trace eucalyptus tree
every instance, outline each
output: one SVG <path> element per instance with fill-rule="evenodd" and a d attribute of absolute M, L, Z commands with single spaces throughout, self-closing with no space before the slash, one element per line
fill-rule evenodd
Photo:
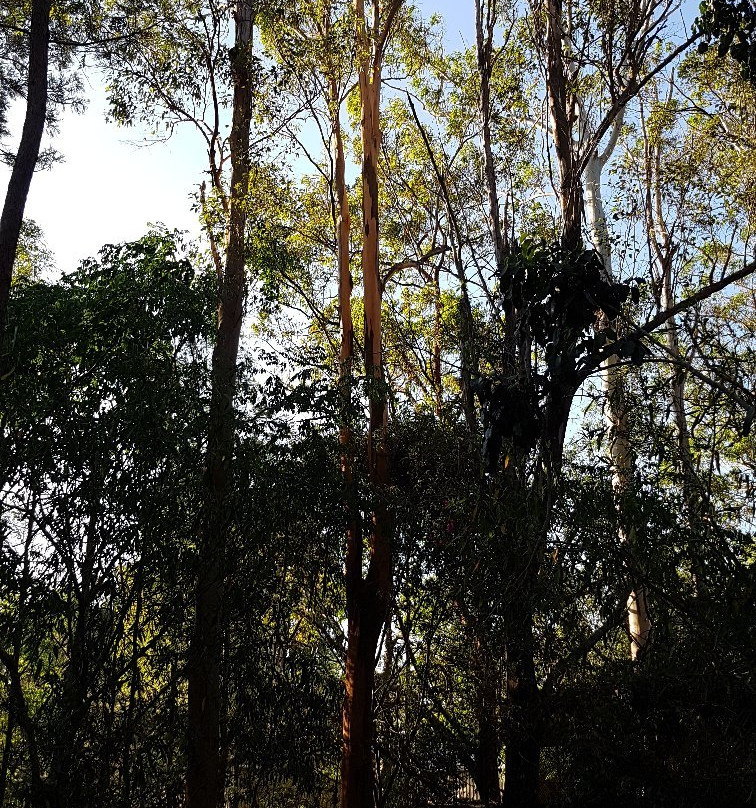
<path fill-rule="evenodd" d="M 148 38 L 115 52 L 109 66 L 114 79 L 111 92 L 114 113 L 122 120 L 163 115 L 169 128 L 188 122 L 198 130 L 206 143 L 211 188 L 218 215 L 212 221 L 203 191 L 200 202 L 216 270 L 218 315 L 212 363 L 210 415 L 204 474 L 205 499 L 199 519 L 198 553 L 200 561 L 196 590 L 195 625 L 189 654 L 189 745 L 187 791 L 188 804 L 195 808 L 219 805 L 223 799 L 224 767 L 221 733 L 221 664 L 224 628 L 223 607 L 226 574 L 224 557 L 234 522 L 230 501 L 235 440 L 235 387 L 247 276 L 250 172 L 252 168 L 251 129 L 257 86 L 263 73 L 253 47 L 253 32 L 258 16 L 265 13 L 264 4 L 243 0 L 233 4 L 211 2 L 197 9 L 194 4 L 171 6 Z M 229 140 L 222 136 L 225 117 L 231 117 Z M 226 37 L 231 37 L 234 45 L 227 50 Z"/>
<path fill-rule="evenodd" d="M 506 708 L 506 759 L 505 804 L 532 804 L 538 782 L 542 726 L 541 697 L 535 669 L 533 616 L 538 607 L 541 559 L 560 485 L 563 444 L 571 403 L 581 381 L 596 371 L 603 360 L 613 357 L 639 362 L 649 353 L 640 339 L 646 332 L 752 271 L 748 266 L 653 315 L 644 328 L 631 328 L 624 338 L 611 331 L 611 340 L 589 336 L 599 299 L 617 319 L 631 291 L 606 276 L 607 240 L 595 239 L 601 262 L 580 249 L 583 206 L 582 175 L 588 161 L 602 157 L 597 150 L 604 136 L 608 136 L 603 159 L 608 160 L 621 132 L 620 112 L 632 96 L 690 43 L 684 41 L 673 54 L 647 67 L 649 47 L 667 18 L 655 7 L 644 24 L 631 21 L 627 36 L 606 37 L 606 42 L 622 40 L 625 44 L 609 54 L 610 111 L 589 119 L 587 101 L 579 131 L 574 107 L 583 86 L 569 84 L 575 77 L 564 67 L 583 58 L 586 66 L 594 65 L 594 57 L 577 47 L 563 53 L 562 18 L 551 17 L 548 71 L 554 136 L 559 137 L 559 122 L 566 123 L 557 152 L 563 172 L 559 197 L 563 214 L 564 248 L 540 246 L 532 242 L 513 246 L 496 269 L 502 297 L 497 309 L 503 312 L 504 361 L 495 379 L 479 386 L 487 450 L 495 477 L 492 492 L 507 503 L 509 514 L 502 517 L 502 531 L 508 536 L 520 536 L 524 544 L 505 548 L 504 555 L 513 587 L 506 586 L 508 684 Z M 478 6 L 478 66 L 483 79 L 490 81 L 492 22 L 497 15 Z M 599 643 L 624 610 L 614 608 L 604 630 L 590 635 Z M 490 221 L 498 219 L 498 187 L 492 195 L 489 188 Z M 578 8 L 571 19 L 579 31 L 590 17 Z M 495 241 L 489 253 L 496 256 L 496 233 L 505 229 L 491 226 Z M 593 216 L 593 234 L 606 216 Z M 591 189 L 594 204 L 600 200 L 595 184 Z M 442 171 L 435 172 L 441 187 L 446 179 Z M 487 115 L 484 109 L 481 118 L 485 137 Z M 534 518 L 525 520 L 524 502 Z M 639 598 L 631 596 L 631 609 Z"/>
<path fill-rule="evenodd" d="M 381 133 L 381 98 L 383 65 L 386 48 L 402 5 L 402 0 L 392 0 L 384 7 L 375 2 L 368 16 L 363 0 L 355 0 L 355 38 L 360 110 L 362 216 L 363 233 L 361 263 L 363 283 L 364 327 L 364 365 L 369 408 L 367 435 L 367 456 L 368 478 L 373 490 L 373 511 L 366 531 L 368 548 L 367 569 L 364 574 L 365 551 L 361 525 L 356 535 L 349 535 L 346 554 L 347 642 L 343 720 L 343 751 L 341 777 L 341 808 L 358 808 L 373 804 L 374 778 L 373 758 L 375 665 L 378 643 L 389 614 L 392 585 L 392 525 L 386 497 L 389 484 L 388 423 L 387 392 L 383 373 L 382 292 L 379 258 L 379 196 L 378 168 Z"/>
<path fill-rule="evenodd" d="M 625 119 L 628 102 L 637 95 L 641 87 L 696 39 L 694 33 L 661 59 L 652 58 L 653 47 L 669 23 L 675 5 L 638 3 L 631 8 L 596 11 L 572 3 L 550 2 L 545 7 L 545 26 L 535 23 L 535 39 L 544 65 L 549 113 L 549 128 L 559 168 L 558 198 L 561 210 L 564 244 L 573 248 L 580 244 L 584 212 L 591 245 L 601 254 L 607 276 L 612 279 L 611 242 L 602 195 L 602 172 L 614 153 Z M 625 515 L 618 538 L 632 547 L 634 527 L 630 517 L 631 511 L 633 465 L 623 378 L 615 359 L 609 359 L 602 375 L 606 398 L 606 414 L 610 435 L 610 454 L 614 469 L 617 506 Z M 638 657 L 649 638 L 650 626 L 645 592 L 640 584 L 630 595 L 628 610 L 632 658 Z M 539 8 L 534 7 L 534 20 L 538 20 Z"/>
<path fill-rule="evenodd" d="M 754 208 L 750 183 L 756 144 L 748 128 L 741 126 L 742 117 L 730 111 L 730 102 L 740 111 L 753 105 L 753 89 L 728 66 L 708 56 L 690 55 L 673 78 L 650 85 L 641 96 L 636 145 L 629 147 L 621 169 L 621 187 L 631 203 L 627 206 L 642 223 L 648 238 L 651 276 L 650 289 L 656 308 L 672 308 L 683 287 L 694 288 L 720 272 L 739 255 L 746 259 L 753 248 Z M 699 404 L 713 394 L 728 400 L 741 414 L 742 422 L 748 432 L 748 413 L 751 407 L 748 370 L 737 370 L 728 362 L 714 361 L 712 357 L 739 354 L 740 361 L 747 362 L 748 348 L 741 330 L 721 321 L 721 339 L 713 338 L 716 331 L 708 324 L 730 309 L 725 298 L 716 297 L 689 312 L 681 321 L 671 318 L 655 348 L 659 363 L 670 366 L 669 399 L 676 435 L 676 460 L 688 520 L 702 538 L 713 515 L 712 482 L 705 480 L 703 457 L 712 455 L 706 444 L 724 437 L 708 420 Z M 707 587 L 705 569 L 695 568 L 696 586 L 703 592 Z M 747 292 L 749 281 L 744 279 L 731 293 L 736 301 Z"/>
<path fill-rule="evenodd" d="M 224 772 L 221 751 L 221 715 L 220 670 L 223 631 L 224 561 L 228 533 L 232 520 L 229 498 L 234 441 L 234 392 L 246 283 L 246 254 L 247 197 L 250 169 L 250 136 L 253 85 L 252 34 L 257 7 L 249 2 L 239 0 L 234 11 L 234 47 L 229 53 L 233 93 L 233 108 L 229 150 L 232 164 L 225 266 L 219 281 L 217 330 L 212 360 L 210 422 L 206 455 L 206 498 L 201 519 L 202 529 L 199 558 L 201 564 L 197 582 L 195 610 L 195 627 L 190 647 L 188 684 L 189 740 L 187 803 L 192 808 L 217 808 L 223 801 Z"/>

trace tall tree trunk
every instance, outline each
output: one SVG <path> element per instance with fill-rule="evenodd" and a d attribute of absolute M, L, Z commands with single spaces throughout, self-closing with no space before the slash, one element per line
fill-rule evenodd
<path fill-rule="evenodd" d="M 23 632 L 30 578 L 30 551 L 34 536 L 34 524 L 36 516 L 37 495 L 34 490 L 31 495 L 25 544 L 24 544 L 22 577 L 20 583 L 16 625 L 13 638 L 13 648 L 10 654 L 6 653 L 0 644 L 0 661 L 6 668 L 9 680 L 8 695 L 8 723 L 2 762 L 2 772 L 0 776 L 0 808 L 4 806 L 11 755 L 13 748 L 13 731 L 16 723 L 26 736 L 30 775 L 29 792 L 29 801 L 33 808 L 47 808 L 48 802 L 46 798 L 41 766 L 36 739 L 36 732 L 25 697 L 20 672 L 20 655 L 23 638 Z"/>
<path fill-rule="evenodd" d="M 476 45 L 477 63 L 480 82 L 479 102 L 481 121 L 485 173 L 494 246 L 496 266 L 501 269 L 508 242 L 506 224 L 501 217 L 497 186 L 496 169 L 493 156 L 491 126 L 491 91 L 490 87 L 493 64 L 493 40 L 496 18 L 496 0 L 475 0 L 476 24 Z"/>
<path fill-rule="evenodd" d="M 609 428 L 610 456 L 612 471 L 612 484 L 619 520 L 618 537 L 620 542 L 627 547 L 631 558 L 636 540 L 635 516 L 633 511 L 634 461 L 630 438 L 630 428 L 624 378 L 618 366 L 618 359 L 614 355 L 605 362 L 602 374 L 605 397 L 605 418 Z M 639 578 L 635 563 L 631 561 L 631 590 L 627 603 L 627 624 L 630 641 L 630 655 L 633 660 L 638 660 L 647 646 L 651 630 L 646 590 Z"/>
<path fill-rule="evenodd" d="M 389 464 L 386 440 L 388 413 L 382 362 L 382 288 L 379 267 L 378 161 L 380 143 L 380 97 L 383 48 L 402 0 L 392 0 L 382 18 L 380 5 L 374 4 L 371 26 L 366 21 L 364 0 L 355 0 L 356 34 L 359 64 L 359 87 L 361 104 L 363 225 L 362 265 L 364 292 L 364 360 L 369 403 L 368 444 L 368 471 L 374 503 L 368 539 L 368 570 L 363 578 L 363 543 L 359 535 L 348 545 L 346 563 L 346 586 L 348 633 L 342 732 L 341 808 L 371 808 L 374 802 L 375 780 L 373 760 L 374 722 L 373 699 L 377 648 L 381 630 L 387 619 L 392 582 L 391 535 L 390 515 L 385 500 L 389 479 Z"/>
<path fill-rule="evenodd" d="M 33 808 L 49 808 L 51 802 L 47 797 L 46 783 L 43 778 L 42 769 L 36 738 L 36 729 L 30 714 L 23 689 L 21 675 L 18 663 L 13 656 L 0 647 L 0 661 L 5 666 L 8 676 L 10 693 L 9 698 L 13 699 L 17 721 L 26 738 L 30 777 L 29 802 Z"/>
<path fill-rule="evenodd" d="M 0 345 L 5 334 L 7 310 L 12 274 L 29 189 L 39 155 L 47 110 L 48 88 L 48 74 L 51 0 L 33 0 L 30 29 L 29 58 L 26 113 L 19 147 L 13 166 L 0 221 Z"/>
<path fill-rule="evenodd" d="M 538 804 L 537 793 L 540 780 L 540 758 L 541 748 L 539 710 L 539 692 L 535 675 L 532 609 L 527 597 L 532 589 L 529 585 L 523 593 L 522 602 L 512 610 L 510 617 L 510 634 L 507 645 L 507 689 L 508 717 L 505 759 L 505 779 L 502 805 L 506 808 L 531 808 Z"/>
<path fill-rule="evenodd" d="M 507 249 L 506 223 L 502 224 L 492 143 L 491 122 L 491 80 L 493 65 L 493 42 L 496 19 L 496 0 L 475 0 L 476 53 L 479 82 L 479 103 L 485 174 L 496 267 L 501 272 Z M 499 779 L 499 758 L 501 750 L 500 718 L 498 709 L 500 681 L 491 651 L 484 637 L 478 636 L 476 640 L 478 671 L 475 681 L 476 686 L 478 746 L 476 761 L 478 771 L 477 784 L 482 806 L 498 806 L 501 802 L 501 791 Z M 515 324 L 516 312 L 505 301 L 505 354 L 509 363 L 515 365 Z M 473 621 L 477 631 L 481 631 L 480 621 Z"/>
<path fill-rule="evenodd" d="M 564 246 L 570 249 L 578 249 L 581 243 L 581 225 L 583 209 L 582 186 L 577 169 L 576 155 L 573 148 L 572 125 L 574 98 L 569 86 L 563 51 L 563 27 L 562 0 L 547 0 L 546 69 L 551 132 L 554 142 L 560 173 L 559 198 L 562 216 L 562 239 Z"/>
<path fill-rule="evenodd" d="M 482 638 L 483 630 L 479 620 L 471 621 L 475 631 L 474 644 L 474 668 L 476 699 L 475 709 L 477 728 L 477 748 L 475 756 L 476 770 L 475 780 L 482 806 L 499 806 L 501 802 L 501 791 L 499 773 L 499 758 L 501 747 L 499 727 L 500 712 L 499 707 L 500 677 L 497 663 L 486 641 Z"/>
<path fill-rule="evenodd" d="M 628 549 L 631 556 L 637 538 L 632 504 L 633 492 L 634 462 L 630 438 L 630 430 L 624 377 L 614 356 L 604 363 L 602 375 L 605 398 L 605 419 L 609 428 L 610 456 L 612 471 L 612 484 L 620 522 L 618 538 Z M 586 220 L 592 245 L 602 258 L 606 277 L 613 280 L 610 240 L 601 188 L 601 178 L 603 166 L 611 155 L 611 151 L 605 151 L 602 155 L 594 154 L 587 161 L 584 175 Z M 628 630 L 630 638 L 630 655 L 633 660 L 639 659 L 647 644 L 651 629 L 645 586 L 637 578 L 637 570 L 630 568 L 634 579 L 628 601 Z M 615 127 L 621 127 L 623 118 L 621 113 L 615 122 Z"/>
<path fill-rule="evenodd" d="M 3 744 L 2 760 L 0 764 L 0 808 L 4 806 L 13 742 L 13 735 L 16 728 L 16 712 L 14 694 L 9 691 L 8 698 L 8 704 L 6 716 L 6 722 L 5 736 Z M 14 645 L 12 655 L 15 661 L 18 655 L 17 646 L 18 645 Z"/>
<path fill-rule="evenodd" d="M 57 727 L 58 733 L 52 755 L 48 780 L 51 787 L 50 803 L 58 808 L 81 803 L 92 784 L 83 782 L 76 768 L 85 744 L 86 727 L 91 697 L 91 687 L 101 662 L 96 648 L 92 642 L 92 621 L 99 588 L 99 580 L 97 564 L 101 549 L 100 534 L 102 527 L 102 506 L 101 496 L 107 471 L 105 462 L 102 458 L 93 468 L 86 485 L 88 489 L 87 524 L 83 540 L 83 557 L 78 571 L 80 580 L 76 594 L 71 593 L 70 642 L 68 649 L 68 660 L 62 679 L 60 700 L 58 704 Z"/>
<path fill-rule="evenodd" d="M 224 275 L 219 290 L 218 324 L 212 362 L 210 417 L 205 476 L 205 503 L 201 523 L 198 578 L 195 599 L 195 623 L 190 645 L 188 673 L 188 762 L 186 792 L 188 808 L 218 808 L 223 802 L 224 776 L 221 748 L 221 706 L 220 689 L 227 534 L 231 527 L 231 475 L 235 433 L 234 394 L 245 290 L 245 237 L 250 160 L 249 150 L 252 101 L 251 53 L 254 12 L 251 0 L 237 0 L 235 12 L 235 44 L 230 53 L 233 88 L 233 111 L 230 145 L 232 167 L 228 240 Z"/>
<path fill-rule="evenodd" d="M 345 152 L 340 117 L 340 96 L 336 78 L 330 77 L 329 104 L 331 119 L 334 178 L 334 213 L 337 242 L 339 313 L 341 332 L 339 364 L 339 383 L 341 402 L 340 444 L 342 473 L 344 478 L 347 527 L 347 548 L 353 548 L 360 544 L 360 524 L 354 473 L 354 450 L 351 424 L 353 419 L 352 404 L 354 349 L 354 330 L 351 306 L 353 283 L 350 266 L 350 221 L 349 201 L 346 183 Z"/>
<path fill-rule="evenodd" d="M 652 146 L 646 132 L 645 123 L 642 117 L 646 155 L 646 215 L 649 238 L 661 277 L 661 307 L 668 310 L 675 305 L 673 286 L 672 269 L 675 246 L 665 223 L 663 210 L 661 180 L 661 145 L 657 143 Z M 670 384 L 670 401 L 677 431 L 678 445 L 678 459 L 687 521 L 695 535 L 701 535 L 706 529 L 704 518 L 711 504 L 698 481 L 685 407 L 686 370 L 679 364 L 674 369 Z M 671 317 L 666 324 L 664 336 L 668 351 L 673 360 L 681 363 L 684 357 L 680 345 L 676 317 Z M 705 572 L 697 547 L 691 547 L 692 569 L 696 591 L 700 594 L 706 590 Z"/>
<path fill-rule="evenodd" d="M 560 170 L 559 196 L 563 223 L 562 244 L 569 249 L 579 250 L 582 244 L 581 227 L 585 195 L 585 214 L 593 245 L 602 257 L 607 278 L 611 279 L 610 241 L 601 194 L 601 170 L 612 154 L 623 124 L 625 102 L 613 107 L 596 129 L 592 126 L 579 95 L 579 64 L 570 54 L 570 33 L 566 21 L 571 14 L 563 12 L 563 0 L 547 0 L 547 28 L 545 40 L 545 55 L 550 116 L 550 129 Z M 610 434 L 610 455 L 613 471 L 613 488 L 620 524 L 618 540 L 627 546 L 631 559 L 635 536 L 632 508 L 632 489 L 634 464 L 630 443 L 628 415 L 624 381 L 616 357 L 605 362 L 602 374 L 606 401 L 605 412 Z M 630 653 L 633 659 L 637 659 L 648 641 L 651 626 L 648 614 L 646 594 L 637 571 L 631 561 L 632 591 L 628 601 L 628 626 L 631 639 Z M 594 138 L 595 131 L 609 132 L 608 144 L 600 154 Z M 635 43 L 648 34 L 649 19 L 645 17 L 642 25 L 633 33 Z M 635 67 L 630 66 L 624 79 L 630 87 L 635 80 Z M 603 327 L 610 325 L 604 317 Z"/>
<path fill-rule="evenodd" d="M 432 385 L 436 415 L 439 420 L 442 416 L 444 407 L 443 396 L 442 351 L 443 307 L 440 282 L 440 264 L 433 267 L 433 283 L 432 288 L 434 304 L 434 316 L 430 374 Z"/>
<path fill-rule="evenodd" d="M 17 703 L 18 689 L 13 687 L 12 681 L 13 671 L 18 673 L 23 636 L 24 622 L 26 618 L 26 607 L 30 578 L 30 550 L 34 535 L 34 527 L 36 515 L 37 495 L 33 490 L 30 497 L 26 537 L 24 545 L 22 569 L 16 614 L 16 625 L 13 632 L 13 647 L 11 653 L 9 672 L 11 679 L 8 696 L 7 723 L 3 749 L 2 761 L 0 765 L 0 808 L 4 806 L 13 745 L 13 737 L 20 711 L 25 706 Z"/>
<path fill-rule="evenodd" d="M 124 805 L 131 805 L 132 799 L 132 747 L 134 743 L 135 717 L 141 687 L 140 664 L 140 637 L 142 633 L 143 589 L 144 558 L 140 558 L 138 564 L 135 577 L 136 596 L 131 639 L 131 648 L 129 694 L 125 719 L 125 726 L 122 761 L 122 777 L 123 783 L 122 790 Z"/>

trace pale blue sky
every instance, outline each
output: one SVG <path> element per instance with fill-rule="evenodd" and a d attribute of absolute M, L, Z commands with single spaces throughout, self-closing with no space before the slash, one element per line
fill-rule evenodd
<path fill-rule="evenodd" d="M 124 129 L 105 121 L 105 90 L 96 73 L 89 73 L 89 104 L 84 114 L 65 111 L 54 144 L 65 160 L 34 176 L 25 214 L 40 225 L 60 271 L 67 272 L 75 268 L 82 259 L 95 254 L 103 244 L 135 239 L 144 234 L 149 223 L 156 222 L 197 234 L 197 219 L 191 210 L 191 196 L 201 179 L 207 163 L 202 142 L 190 126 L 180 127 L 168 142 L 145 145 L 148 132 L 142 129 Z M 473 0 L 421 0 L 416 4 L 428 15 L 437 12 L 444 16 L 449 45 L 459 46 L 462 35 L 469 44 L 473 20 Z M 20 134 L 24 108 L 19 104 L 12 110 L 10 122 L 14 135 Z M 9 171 L 5 166 L 0 166 L 0 194 L 4 197 Z"/>
<path fill-rule="evenodd" d="M 65 111 L 54 146 L 65 158 L 48 170 L 37 172 L 33 179 L 26 209 L 26 217 L 34 219 L 42 228 L 48 245 L 55 255 L 57 268 L 65 272 L 74 269 L 80 260 L 96 253 L 103 244 L 139 238 L 146 231 L 148 222 L 161 221 L 172 228 L 195 229 L 195 218 L 190 209 L 189 192 L 199 180 L 203 165 L 203 155 L 196 137 L 187 130 L 181 132 L 171 141 L 150 146 L 137 145 L 145 138 L 145 131 L 123 129 L 106 122 L 104 89 L 95 85 L 89 94 L 90 102 L 84 115 Z M 13 111 L 14 131 L 19 131 L 23 109 L 19 104 Z M 3 191 L 9 171 L 3 169 Z"/>

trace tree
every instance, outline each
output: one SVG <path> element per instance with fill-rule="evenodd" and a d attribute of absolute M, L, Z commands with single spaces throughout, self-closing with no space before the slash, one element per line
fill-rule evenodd
<path fill-rule="evenodd" d="M 47 114 L 49 46 L 50 30 L 51 0 L 35 0 L 32 5 L 27 86 L 27 105 L 21 141 L 14 162 L 0 221 L 0 342 L 5 337 L 6 315 L 14 262 L 22 226 L 25 206 L 32 178 L 40 152 L 41 141 Z"/>
<path fill-rule="evenodd" d="M 106 54 L 113 115 L 122 123 L 144 118 L 165 134 L 187 121 L 201 134 L 209 174 L 195 201 L 205 235 L 189 261 L 165 232 L 114 248 L 60 283 L 19 282 L 10 305 L 18 336 L 0 404 L 0 497 L 3 502 L 0 603 L 0 785 L 6 802 L 171 806 L 181 804 L 268 808 L 435 805 L 473 798 L 486 805 L 616 805 L 747 804 L 753 779 L 753 294 L 753 91 L 728 60 L 684 53 L 691 39 L 670 36 L 668 5 L 550 2 L 531 8 L 490 0 L 474 4 L 475 41 L 460 53 L 444 53 L 441 20 L 424 21 L 403 3 L 296 2 L 283 9 L 240 0 L 234 24 L 224 3 L 143 5 L 133 23 L 150 24 L 139 39 L 119 40 Z M 642 650 L 645 629 L 627 627 L 627 613 L 645 592 L 654 608 L 654 651 Z"/>
<path fill-rule="evenodd" d="M 355 15 L 362 155 L 361 173 L 363 238 L 361 263 L 364 288 L 364 361 L 369 409 L 367 436 L 368 479 L 372 488 L 373 510 L 367 537 L 369 558 L 367 572 L 363 577 L 364 552 L 362 535 L 349 535 L 346 553 L 347 648 L 343 718 L 343 752 L 341 778 L 341 808 L 359 808 L 372 805 L 374 785 L 373 765 L 374 715 L 373 697 L 377 648 L 381 632 L 388 619 L 392 585 L 392 561 L 391 518 L 386 500 L 389 476 L 387 395 L 384 382 L 381 302 L 382 294 L 379 260 L 378 167 L 380 140 L 380 105 L 384 52 L 403 1 L 393 0 L 384 9 L 375 3 L 372 10 L 372 21 L 368 19 L 363 0 L 355 0 Z M 341 315 L 349 317 L 347 309 Z"/>
<path fill-rule="evenodd" d="M 56 159 L 54 150 L 41 151 L 43 131 L 54 126 L 57 112 L 65 105 L 81 105 L 78 74 L 69 68 L 74 54 L 84 51 L 106 52 L 116 43 L 137 38 L 150 23 L 145 14 L 136 14 L 128 4 L 104 7 L 97 3 L 62 4 L 60 8 L 45 0 L 15 1 L 5 6 L 0 23 L 0 34 L 4 38 L 0 47 L 0 84 L 4 97 L 0 105 L 0 134 L 6 135 L 6 113 L 9 100 L 20 97 L 25 98 L 25 117 L 18 149 L 15 154 L 5 152 L 4 157 L 13 166 L 0 219 L 0 341 L 5 337 L 6 314 L 18 244 L 21 237 L 26 203 L 34 171 Z M 19 65 L 26 65 L 24 78 Z"/>
<path fill-rule="evenodd" d="M 188 678 L 189 742 L 187 786 L 187 802 L 190 808 L 217 808 L 222 803 L 225 777 L 221 746 L 221 714 L 220 669 L 222 653 L 225 558 L 231 519 L 229 495 L 235 431 L 234 395 L 245 292 L 247 201 L 250 167 L 250 129 L 252 117 L 252 35 L 257 9 L 249 0 L 239 0 L 235 9 L 235 44 L 229 54 L 233 87 L 233 113 L 229 147 L 232 164 L 230 187 L 228 238 L 224 271 L 219 283 L 218 321 L 212 362 L 210 414 L 205 473 L 206 499 L 200 521 L 200 564 L 196 589 L 195 626 L 191 641 Z"/>

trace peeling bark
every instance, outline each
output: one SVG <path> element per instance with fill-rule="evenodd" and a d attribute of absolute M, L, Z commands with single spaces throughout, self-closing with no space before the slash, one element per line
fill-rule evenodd
<path fill-rule="evenodd" d="M 387 620 L 392 586 L 391 521 L 385 498 L 389 481 L 389 464 L 387 446 L 388 409 L 382 362 L 382 287 L 379 269 L 378 161 L 381 136 L 379 119 L 383 48 L 402 0 L 392 0 L 382 17 L 380 6 L 374 5 L 370 29 L 366 20 L 364 0 L 355 0 L 356 32 L 361 110 L 362 162 L 362 218 L 363 224 L 362 265 L 364 300 L 364 359 L 369 405 L 367 464 L 374 503 L 368 537 L 368 567 L 366 575 L 362 573 L 364 548 L 361 536 L 355 536 L 347 546 L 346 579 L 348 634 L 342 731 L 341 808 L 368 808 L 374 804 L 375 779 L 373 761 L 375 664 L 381 630 Z"/>

